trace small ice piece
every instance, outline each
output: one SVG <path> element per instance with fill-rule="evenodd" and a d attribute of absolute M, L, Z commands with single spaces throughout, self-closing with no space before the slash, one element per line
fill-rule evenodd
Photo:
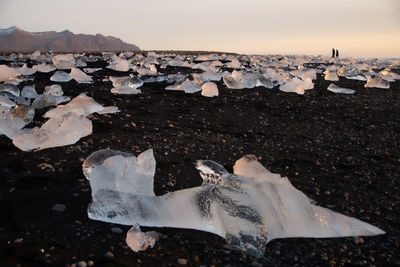
<path fill-rule="evenodd" d="M 32 68 L 36 70 L 38 72 L 44 73 L 48 73 L 53 71 L 57 68 L 53 65 L 44 63 L 40 63 L 42 64 L 32 66 Z"/>
<path fill-rule="evenodd" d="M 232 56 L 227 60 L 230 60 L 230 62 L 226 63 L 226 67 L 228 68 L 235 69 L 240 69 L 241 65 L 240 61 L 236 58 Z"/>
<path fill-rule="evenodd" d="M 62 96 L 64 93 L 62 89 L 62 86 L 58 84 L 54 84 L 50 86 L 46 86 L 44 90 L 44 94 L 55 96 Z"/>
<path fill-rule="evenodd" d="M 165 90 L 169 90 L 184 91 L 185 93 L 189 93 L 192 94 L 198 92 L 202 90 L 201 87 L 198 86 L 188 79 L 187 79 L 181 83 L 169 86 L 166 87 Z"/>
<path fill-rule="evenodd" d="M 232 76 L 233 75 L 224 75 L 223 78 L 223 80 L 228 89 L 242 89 L 244 88 L 242 83 L 239 81 L 235 80 Z"/>
<path fill-rule="evenodd" d="M 280 90 L 286 92 L 294 92 L 298 94 L 304 94 L 305 90 L 312 89 L 314 88 L 314 85 L 311 79 L 312 78 L 307 77 L 304 81 L 296 77 L 283 84 L 279 87 Z"/>
<path fill-rule="evenodd" d="M 15 97 L 19 97 L 20 96 L 20 92 L 19 88 L 15 85 L 14 84 L 4 83 L 5 84 L 0 84 L 0 93 L 6 94 L 6 95 L 8 94 Z"/>
<path fill-rule="evenodd" d="M 60 117 L 64 116 L 69 113 L 74 113 L 78 115 L 87 116 L 95 112 L 105 114 L 107 109 L 107 113 L 113 113 L 118 112 L 118 107 L 111 107 L 111 109 L 108 107 L 104 107 L 98 103 L 92 98 L 86 95 L 85 93 L 81 93 L 81 94 L 74 98 L 69 103 L 65 105 L 61 105 L 56 108 L 50 110 L 43 115 L 43 117 L 48 118 L 53 118 Z"/>
<path fill-rule="evenodd" d="M 90 184 L 92 192 L 92 202 L 88 207 L 88 215 L 91 219 L 126 225 L 136 225 L 154 227 L 172 227 L 201 230 L 213 233 L 225 238 L 228 246 L 233 249 L 238 249 L 259 257 L 264 256 L 265 246 L 269 241 L 277 238 L 306 237 L 321 238 L 385 234 L 381 229 L 361 221 L 312 204 L 307 196 L 292 186 L 289 180 L 269 171 L 260 164 L 255 156 L 249 155 L 238 160 L 234 166 L 234 174 L 227 172 L 225 168 L 217 163 L 209 160 L 198 161 L 196 167 L 204 181 L 200 186 L 177 191 L 156 197 L 151 188 L 155 171 L 155 162 L 152 150 L 148 150 L 139 155 L 136 162 L 135 156 L 116 151 L 101 150 L 91 154 L 83 164 L 83 171 Z"/>
<path fill-rule="evenodd" d="M 136 87 L 131 87 L 127 85 L 123 85 L 125 86 L 114 87 L 111 89 L 111 93 L 116 94 L 130 95 L 133 94 L 140 94 L 141 92 L 142 91 L 135 88 Z"/>
<path fill-rule="evenodd" d="M 218 96 L 219 94 L 218 88 L 216 84 L 212 82 L 207 82 L 203 84 L 201 88 L 202 88 L 201 96 L 202 95 L 206 97 L 211 97 Z"/>
<path fill-rule="evenodd" d="M 30 55 L 30 59 L 33 61 L 35 61 L 40 60 L 41 56 L 41 52 L 38 50 L 34 52 Z"/>
<path fill-rule="evenodd" d="M 150 75 L 156 75 L 157 73 L 157 69 L 154 64 L 152 64 L 148 67 L 150 68 L 138 68 L 137 67 L 136 72 L 139 74 L 143 76 Z"/>
<path fill-rule="evenodd" d="M 332 83 L 327 87 L 327 91 L 328 90 L 334 93 L 350 94 L 354 94 L 355 92 L 355 90 L 344 88 L 339 87 L 336 85 Z"/>
<path fill-rule="evenodd" d="M 256 82 L 256 87 L 260 87 L 258 86 L 264 87 L 270 89 L 274 88 L 275 84 L 269 79 L 268 80 L 265 76 L 261 75 L 257 75 Z"/>
<path fill-rule="evenodd" d="M 4 82 L 13 77 L 21 75 L 20 74 L 20 73 L 17 69 L 11 68 L 5 65 L 0 65 L 0 82 Z"/>
<path fill-rule="evenodd" d="M 13 144 L 20 149 L 24 151 L 40 150 L 48 148 L 64 146 L 74 144 L 82 138 L 92 133 L 92 122 L 84 116 L 71 112 L 63 116 L 50 119 L 39 128 L 36 127 L 19 135 L 13 139 Z"/>
<path fill-rule="evenodd" d="M 378 73 L 379 76 L 383 79 L 389 82 L 395 82 L 396 80 L 400 80 L 400 75 L 396 73 L 389 71 L 391 70 L 385 69 Z"/>
<path fill-rule="evenodd" d="M 153 248 L 158 238 L 157 233 L 153 231 L 151 232 L 143 232 L 141 231 L 139 226 L 133 226 L 127 233 L 126 238 L 126 242 L 129 247 L 135 252 L 144 251 L 148 249 L 149 248 Z"/>
<path fill-rule="evenodd" d="M 201 77 L 204 82 L 213 81 L 220 81 L 222 77 L 222 73 L 218 72 L 216 72 L 208 70 L 200 74 Z"/>
<path fill-rule="evenodd" d="M 338 78 L 337 71 L 335 70 L 331 70 L 327 69 L 327 71 L 326 69 L 324 73 L 325 75 L 325 80 L 332 81 L 339 81 L 339 76 Z"/>
<path fill-rule="evenodd" d="M 290 72 L 290 74 L 303 80 L 304 80 L 308 77 L 312 79 L 312 80 L 316 80 L 317 79 L 316 70 L 314 69 L 312 70 L 295 70 Z"/>
<path fill-rule="evenodd" d="M 34 108 L 27 106 L 18 105 L 12 109 L 11 108 L 10 113 L 13 118 L 18 118 L 24 121 L 25 124 L 29 124 L 33 119 L 35 115 L 35 111 Z"/>
<path fill-rule="evenodd" d="M 89 84 L 93 83 L 93 79 L 85 73 L 79 69 L 74 67 L 72 67 L 71 70 L 70 74 L 69 74 L 71 78 L 76 80 L 76 82 L 81 83 Z"/>
<path fill-rule="evenodd" d="M 70 100 L 70 97 L 64 96 L 54 96 L 45 94 L 41 94 L 43 95 L 40 95 L 33 101 L 32 106 L 35 109 L 41 109 L 52 106 L 56 106 L 64 102 L 66 102 Z"/>
<path fill-rule="evenodd" d="M 26 98 L 29 98 L 34 99 L 38 97 L 39 96 L 36 91 L 35 89 L 35 85 L 32 86 L 28 85 L 26 86 L 24 86 L 21 92 L 21 95 Z"/>
<path fill-rule="evenodd" d="M 23 119 L 22 119 L 17 116 L 13 116 L 8 110 L 4 110 L 0 109 L 0 135 L 6 135 L 8 138 L 13 139 L 18 136 L 21 132 L 21 130 L 26 124 Z"/>
<path fill-rule="evenodd" d="M 5 109 L 10 109 L 15 106 L 17 105 L 14 102 L 7 98 L 1 95 L 0 96 L 0 106 L 7 108 Z"/>
<path fill-rule="evenodd" d="M 113 54 L 112 59 L 111 57 L 112 61 L 106 68 L 111 69 L 122 72 L 125 72 L 129 70 L 130 66 L 130 61 L 123 59 L 114 55 Z"/>
<path fill-rule="evenodd" d="M 131 76 L 117 77 L 110 76 L 109 78 L 112 83 L 114 87 L 128 86 L 136 89 L 142 86 L 143 85 L 143 81 L 140 79 L 136 77 Z"/>
<path fill-rule="evenodd" d="M 352 76 L 345 76 L 346 79 L 354 80 L 363 81 L 367 81 L 368 79 L 363 75 L 356 75 Z"/>
<path fill-rule="evenodd" d="M 89 73 L 89 74 L 102 70 L 102 68 L 85 68 L 83 69 L 85 73 Z"/>
<path fill-rule="evenodd" d="M 36 71 L 36 69 L 30 68 L 27 67 L 27 64 L 25 64 L 18 70 L 21 75 L 30 76 L 28 75 L 33 75 Z"/>
<path fill-rule="evenodd" d="M 18 105 L 29 106 L 30 106 L 31 102 L 32 101 L 28 98 L 26 98 L 20 95 L 16 100 L 16 102 Z"/>
<path fill-rule="evenodd" d="M 53 56 L 52 60 L 57 69 L 61 69 L 63 70 L 70 69 L 74 66 L 75 62 L 74 56 L 71 54 L 58 54 L 60 55 Z"/>
<path fill-rule="evenodd" d="M 73 79 L 72 78 L 69 74 L 63 71 L 57 71 L 51 76 L 50 80 L 56 82 L 68 82 Z"/>
<path fill-rule="evenodd" d="M 379 74 L 376 77 L 368 79 L 367 83 L 364 86 L 367 88 L 376 88 L 389 89 L 390 87 L 390 83 L 382 78 Z"/>

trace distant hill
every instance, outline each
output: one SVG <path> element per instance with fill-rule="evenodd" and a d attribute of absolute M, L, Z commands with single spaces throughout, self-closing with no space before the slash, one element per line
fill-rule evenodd
<path fill-rule="evenodd" d="M 31 52 L 38 50 L 43 51 L 66 52 L 97 51 L 137 51 L 141 49 L 137 46 L 132 44 L 125 43 L 121 39 L 110 36 L 104 36 L 100 34 L 93 35 L 79 34 L 75 34 L 67 30 L 60 32 L 51 31 L 43 32 L 29 32 L 22 30 L 14 26 L 6 29 L 0 29 L 0 51 L 10 51 Z"/>

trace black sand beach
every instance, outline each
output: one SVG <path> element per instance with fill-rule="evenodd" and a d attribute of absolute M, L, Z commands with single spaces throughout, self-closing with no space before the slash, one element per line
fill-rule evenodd
<path fill-rule="evenodd" d="M 62 84 L 65 95 L 73 97 L 85 92 L 102 105 L 116 105 L 121 113 L 106 115 L 92 114 L 93 134 L 82 139 L 74 145 L 33 152 L 21 152 L 6 136 L 0 136 L 0 266 L 67 266 L 80 261 L 92 262 L 97 266 L 175 266 L 185 262 L 189 265 L 221 266 L 257 266 L 261 264 L 268 266 L 332 266 L 355 265 L 400 266 L 400 260 L 400 82 L 393 82 L 389 90 L 363 88 L 364 83 L 341 78 L 337 85 L 356 90 L 354 95 L 335 94 L 325 90 L 329 84 L 319 73 L 314 89 L 300 95 L 262 88 L 235 90 L 226 89 L 222 81 L 218 83 L 220 96 L 212 98 L 163 90 L 168 83 L 152 83 L 143 85 L 141 95 L 114 95 L 110 93 L 111 82 L 100 82 L 104 77 L 128 75 L 105 69 L 93 74 L 96 82 L 90 85 L 78 84 L 74 81 Z M 163 235 L 153 248 L 139 253 L 132 252 L 125 243 L 125 235 L 129 227 L 109 224 L 88 219 L 86 210 L 91 198 L 90 187 L 82 172 L 82 162 L 93 152 L 105 147 L 137 154 L 153 147 L 157 165 L 155 180 L 155 193 L 159 196 L 168 192 L 200 185 L 202 181 L 193 164 L 197 159 L 210 159 L 222 164 L 230 171 L 236 160 L 247 154 L 254 154 L 271 171 L 287 177 L 295 187 L 322 206 L 369 223 L 386 231 L 385 235 L 369 237 L 324 239 L 303 238 L 274 240 L 267 245 L 265 258 L 258 259 L 224 248 L 224 239 L 209 233 L 191 230 L 163 228 L 144 228 L 159 232 Z M 35 73 L 34 77 L 37 93 L 42 93 L 52 74 Z M 48 109 L 37 112 L 34 120 L 28 127 L 41 125 L 45 120 L 41 117 Z M 168 67 L 163 73 L 192 73 L 192 69 Z M 106 62 L 88 63 L 88 67 L 106 67 Z M 51 210 L 56 203 L 65 205 L 65 211 Z M 122 234 L 111 231 L 112 227 L 122 228 Z"/>

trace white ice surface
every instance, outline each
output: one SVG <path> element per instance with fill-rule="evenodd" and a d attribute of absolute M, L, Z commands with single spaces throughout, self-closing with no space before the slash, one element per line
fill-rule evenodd
<path fill-rule="evenodd" d="M 51 81 L 58 82 L 68 82 L 73 79 L 72 78 L 69 74 L 63 71 L 56 71 L 50 78 Z"/>
<path fill-rule="evenodd" d="M 61 70 L 70 69 L 73 67 L 74 67 L 75 61 L 74 56 L 71 54 L 61 54 L 53 56 L 52 60 L 57 69 L 63 69 Z"/>
<path fill-rule="evenodd" d="M 184 91 L 185 93 L 189 93 L 192 94 L 198 92 L 202 90 L 201 87 L 198 86 L 188 79 L 187 79 L 180 83 L 166 87 L 165 90 Z"/>
<path fill-rule="evenodd" d="M 390 84 L 387 80 L 383 79 L 380 75 L 377 75 L 376 77 L 368 79 L 367 83 L 365 85 L 366 88 L 375 88 L 388 89 L 390 88 Z"/>
<path fill-rule="evenodd" d="M 201 88 L 202 88 L 202 90 L 201 94 L 206 97 L 211 97 L 218 96 L 219 94 L 218 88 L 216 84 L 212 82 L 207 82 L 203 84 Z"/>
<path fill-rule="evenodd" d="M 256 256 L 263 256 L 266 244 L 273 239 L 295 237 L 336 237 L 385 234 L 381 229 L 361 221 L 312 204 L 307 196 L 292 186 L 288 179 L 270 172 L 259 163 L 255 156 L 246 156 L 238 160 L 234 166 L 234 174 L 228 173 L 223 166 L 208 160 L 198 161 L 196 166 L 203 179 L 203 184 L 197 187 L 176 191 L 160 196 L 155 196 L 152 189 L 155 161 L 151 149 L 139 155 L 137 159 L 134 155 L 112 150 L 101 150 L 91 154 L 83 164 L 83 171 L 90 184 L 92 191 L 92 202 L 88 208 L 88 214 L 91 219 L 126 225 L 135 225 L 155 227 L 172 227 L 201 230 L 213 233 L 225 238 L 229 247 L 241 250 Z"/>
<path fill-rule="evenodd" d="M 71 70 L 70 74 L 69 74 L 71 78 L 76 80 L 77 84 L 78 83 L 90 84 L 93 83 L 93 79 L 85 73 L 79 69 L 74 67 L 72 67 Z"/>
<path fill-rule="evenodd" d="M 44 63 L 40 63 L 42 64 L 32 66 L 32 68 L 39 72 L 46 73 L 48 73 L 55 70 L 57 68 L 53 65 L 48 64 Z"/>
<path fill-rule="evenodd" d="M 334 93 L 350 94 L 354 94 L 355 92 L 356 91 L 351 89 L 338 87 L 338 86 L 332 83 L 333 84 L 331 84 L 327 87 L 327 91 L 328 90 Z"/>

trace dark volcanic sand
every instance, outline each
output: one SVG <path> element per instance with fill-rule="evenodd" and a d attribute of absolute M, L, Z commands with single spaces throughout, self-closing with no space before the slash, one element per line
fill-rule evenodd
<path fill-rule="evenodd" d="M 261 88 L 246 90 L 229 90 L 219 82 L 220 96 L 215 98 L 204 98 L 199 93 L 192 95 L 164 90 L 166 83 L 144 84 L 141 95 L 111 95 L 111 82 L 102 83 L 101 78 L 110 75 L 127 75 L 104 69 L 93 74 L 97 81 L 92 85 L 80 85 L 73 81 L 61 84 L 66 95 L 74 97 L 84 91 L 102 105 L 117 105 L 122 112 L 109 115 L 92 114 L 93 134 L 82 139 L 74 145 L 35 152 L 23 152 L 16 148 L 8 138 L 0 135 L 0 194 L 1 266 L 63 266 L 80 261 L 93 261 L 96 266 L 127 266 L 144 265 L 151 266 L 178 265 L 178 258 L 186 259 L 188 265 L 255 265 L 260 264 L 286 266 L 373 265 L 379 266 L 400 265 L 400 214 L 399 210 L 400 144 L 400 83 L 391 83 L 391 90 L 364 88 L 362 82 L 341 79 L 338 85 L 356 90 L 356 94 L 348 96 L 327 92 L 328 83 L 319 75 L 314 89 L 300 95 Z M 198 159 L 211 159 L 222 164 L 231 171 L 235 160 L 247 154 L 255 154 L 268 169 L 289 178 L 293 185 L 322 206 L 380 227 L 388 234 L 372 237 L 323 239 L 299 238 L 274 240 L 267 245 L 264 259 L 258 260 L 242 253 L 224 248 L 224 239 L 209 233 L 191 230 L 160 228 L 153 229 L 164 235 L 153 248 L 141 253 L 134 253 L 125 245 L 125 235 L 129 227 L 88 220 L 86 209 L 91 199 L 89 184 L 83 176 L 81 168 L 82 160 L 103 147 L 130 152 L 135 154 L 153 147 L 157 164 L 155 179 L 155 191 L 158 196 L 167 192 L 200 185 L 202 181 L 192 164 Z M 37 92 L 42 93 L 45 85 L 50 85 L 50 74 L 34 74 Z M 37 112 L 34 122 L 28 127 L 42 124 L 44 111 Z M 66 205 L 66 211 L 58 212 L 50 209 L 57 203 Z M 183 71 L 190 73 L 191 69 L 168 68 L 165 72 Z M 111 231 L 111 227 L 120 227 L 124 233 L 118 234 Z M 92 63 L 87 67 L 105 66 L 105 62 Z M 55 170 L 40 167 L 42 163 L 50 164 Z"/>

